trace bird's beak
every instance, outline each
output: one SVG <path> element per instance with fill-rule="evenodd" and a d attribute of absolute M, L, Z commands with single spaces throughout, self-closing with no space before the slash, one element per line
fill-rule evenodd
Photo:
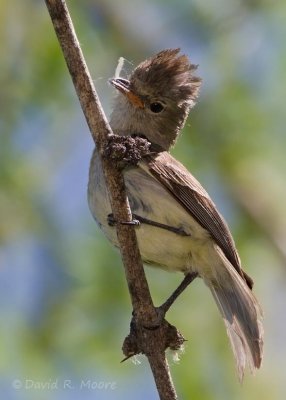
<path fill-rule="evenodd" d="M 141 98 L 130 89 L 130 83 L 127 79 L 121 78 L 111 78 L 110 80 L 109 78 L 109 83 L 127 97 L 130 102 L 136 107 L 140 108 L 144 108 L 144 104 Z"/>

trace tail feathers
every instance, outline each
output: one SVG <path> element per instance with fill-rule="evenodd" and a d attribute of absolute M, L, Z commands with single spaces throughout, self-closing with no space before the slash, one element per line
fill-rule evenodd
<path fill-rule="evenodd" d="M 262 311 L 257 300 L 245 282 L 229 262 L 222 253 L 224 271 L 213 271 L 215 272 L 212 278 L 206 281 L 211 291 L 221 313 L 225 323 L 233 352 L 235 357 L 239 379 L 242 382 L 246 365 L 247 363 L 252 373 L 255 369 L 260 367 L 262 361 L 263 341 Z"/>

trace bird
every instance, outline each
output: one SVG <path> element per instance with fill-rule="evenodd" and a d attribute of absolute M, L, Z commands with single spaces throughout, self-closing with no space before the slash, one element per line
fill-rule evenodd
<path fill-rule="evenodd" d="M 253 372 L 261 366 L 263 354 L 263 313 L 261 307 L 252 290 L 253 281 L 243 269 L 233 238 L 227 224 L 207 192 L 198 181 L 170 152 L 181 132 L 190 111 L 196 103 L 202 80 L 196 76 L 197 65 L 192 64 L 188 56 L 181 54 L 180 49 L 166 49 L 145 60 L 138 65 L 127 78 L 117 77 L 110 79 L 110 83 L 117 90 L 110 118 L 110 125 L 115 135 L 122 136 L 136 136 L 144 138 L 151 143 L 153 150 L 135 165 L 128 165 L 122 171 L 132 214 L 139 224 L 136 231 L 140 253 L 144 263 L 168 271 L 182 272 L 186 277 L 197 276 L 202 279 L 211 292 L 223 319 L 235 359 L 239 380 L 242 382 L 246 366 Z M 88 188 L 88 204 L 94 218 L 106 236 L 114 246 L 118 247 L 116 230 L 110 219 L 112 212 L 102 168 L 98 149 L 94 148 L 90 164 Z"/>

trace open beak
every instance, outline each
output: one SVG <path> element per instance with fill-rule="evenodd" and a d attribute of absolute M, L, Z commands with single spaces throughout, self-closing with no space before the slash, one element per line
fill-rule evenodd
<path fill-rule="evenodd" d="M 113 78 L 109 79 L 109 81 L 112 85 L 114 87 L 127 97 L 130 102 L 136 107 L 140 108 L 144 108 L 144 104 L 141 98 L 133 92 L 131 91 L 130 87 L 130 83 L 127 79 L 121 78 Z"/>

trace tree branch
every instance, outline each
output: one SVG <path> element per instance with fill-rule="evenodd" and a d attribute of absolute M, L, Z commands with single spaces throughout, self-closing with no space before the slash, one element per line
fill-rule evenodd
<path fill-rule="evenodd" d="M 165 351 L 167 347 L 178 348 L 183 340 L 178 331 L 163 319 L 158 326 L 158 317 L 156 309 L 153 304 L 144 271 L 137 243 L 134 227 L 129 225 L 116 224 L 117 235 L 134 312 L 133 323 L 135 327 L 135 333 L 131 331 L 127 339 L 130 338 L 136 349 L 123 348 L 125 355 L 130 355 L 142 352 L 147 356 L 152 370 L 160 398 L 164 400 L 173 400 L 177 398 L 170 374 L 169 367 L 165 357 Z M 105 116 L 97 95 L 79 45 L 67 7 L 64 0 L 45 0 L 56 33 L 61 47 L 83 111 L 94 141 L 101 155 L 103 169 L 110 198 L 113 215 L 117 221 L 131 221 L 132 217 L 126 192 L 122 173 L 115 164 L 102 155 L 108 140 L 111 136 L 112 132 Z M 156 327 L 153 329 L 145 329 L 149 327 Z"/>

